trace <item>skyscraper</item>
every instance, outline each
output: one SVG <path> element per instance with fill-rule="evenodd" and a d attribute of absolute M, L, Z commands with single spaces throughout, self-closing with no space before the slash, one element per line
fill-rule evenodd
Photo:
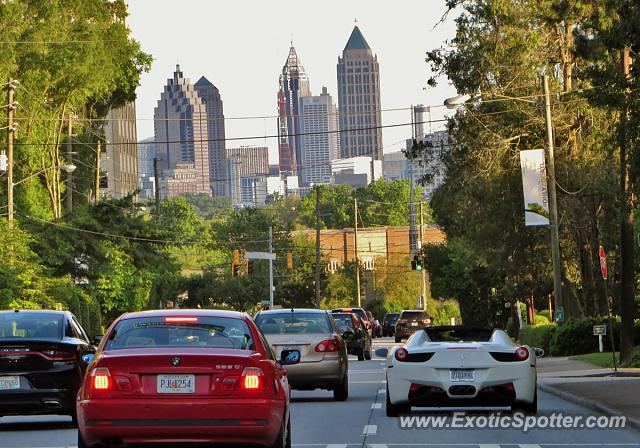
<path fill-rule="evenodd" d="M 301 129 L 302 125 L 300 115 L 301 97 L 311 96 L 309 81 L 297 55 L 295 48 L 291 46 L 288 57 L 279 79 L 278 105 L 279 123 L 279 158 L 280 170 L 285 173 L 296 175 L 301 167 L 302 161 L 301 148 L 302 142 Z"/>
<path fill-rule="evenodd" d="M 209 168 L 209 156 L 207 118 L 206 106 L 188 79 L 184 77 L 179 65 L 177 65 L 173 78 L 168 80 L 154 113 L 155 146 L 159 169 L 161 173 L 167 170 L 174 170 L 178 165 L 185 170 L 189 164 L 195 171 L 195 176 L 184 177 L 184 182 L 196 184 L 188 191 L 211 195 Z M 160 192 L 163 196 L 167 194 Z"/>
<path fill-rule="evenodd" d="M 368 156 L 378 160 L 383 160 L 383 147 L 382 142 L 379 65 L 377 59 L 358 27 L 355 26 L 343 51 L 342 57 L 338 57 L 337 72 L 339 112 L 340 142 L 342 158 L 349 158 L 359 156 Z"/>
<path fill-rule="evenodd" d="M 225 128 L 223 108 L 223 102 L 218 88 L 211 83 L 204 75 L 194 85 L 196 91 L 206 106 L 207 116 L 207 121 L 209 157 L 209 169 L 211 189 L 216 196 L 226 196 L 226 163 L 224 154 L 225 146 Z"/>
<path fill-rule="evenodd" d="M 321 96 L 303 97 L 301 110 L 303 135 L 302 142 L 302 167 L 300 175 L 302 186 L 308 186 L 312 184 L 327 184 L 331 182 L 332 173 L 331 168 L 331 162 L 340 158 L 337 112 L 336 107 L 325 86 L 323 87 Z"/>
<path fill-rule="evenodd" d="M 119 199 L 125 197 L 138 189 L 138 164 L 137 141 L 136 112 L 135 102 L 128 102 L 120 107 L 109 110 L 104 128 L 105 138 L 108 143 L 105 150 L 102 154 L 101 171 L 106 172 L 106 183 L 101 190 L 100 194 Z"/>

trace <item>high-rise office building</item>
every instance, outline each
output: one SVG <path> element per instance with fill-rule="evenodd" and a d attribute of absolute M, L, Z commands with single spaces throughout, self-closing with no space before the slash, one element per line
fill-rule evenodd
<path fill-rule="evenodd" d="M 377 59 L 358 27 L 355 26 L 338 62 L 337 67 L 340 138 L 341 158 L 350 158 L 360 156 L 368 156 L 378 160 L 383 160 L 382 131 L 379 66 Z"/>
<path fill-rule="evenodd" d="M 110 110 L 107 114 L 104 128 L 106 143 L 106 148 L 101 154 L 101 172 L 105 173 L 102 177 L 100 195 L 120 199 L 136 191 L 139 187 L 138 170 L 138 152 L 137 143 L 136 110 L 134 102 L 128 102 L 120 107 Z M 106 185 L 104 182 L 106 176 Z"/>
<path fill-rule="evenodd" d="M 138 142 L 138 172 L 140 193 L 139 194 L 140 199 L 153 199 L 155 194 L 154 162 L 153 161 L 155 157 L 155 147 L 154 138 L 151 137 Z"/>
<path fill-rule="evenodd" d="M 223 108 L 223 102 L 218 88 L 210 82 L 207 78 L 203 76 L 193 85 L 196 91 L 206 106 L 207 116 L 208 143 L 209 153 L 209 169 L 211 189 L 216 196 L 226 196 L 226 162 L 224 157 L 225 141 L 225 126 Z"/>
<path fill-rule="evenodd" d="M 302 165 L 300 175 L 302 186 L 308 186 L 312 184 L 330 184 L 332 176 L 331 162 L 340 158 L 340 154 L 338 129 L 337 110 L 332 98 L 327 92 L 327 88 L 323 87 L 321 96 L 315 96 L 303 97 L 301 110 L 303 135 L 302 142 Z"/>
<path fill-rule="evenodd" d="M 268 147 L 243 146 L 236 148 L 229 148 L 225 149 L 225 158 L 227 166 L 227 190 L 234 206 L 241 206 L 247 201 L 242 199 L 247 196 L 246 191 L 243 194 L 243 189 L 246 190 L 248 184 L 246 179 L 266 178 L 269 174 L 268 151 Z"/>
<path fill-rule="evenodd" d="M 279 158 L 280 170 L 287 174 L 297 175 L 302 163 L 301 149 L 302 143 L 302 125 L 300 116 L 301 98 L 307 96 L 311 96 L 311 92 L 308 78 L 293 46 L 291 46 L 287 59 L 279 79 L 278 103 L 279 143 Z"/>
<path fill-rule="evenodd" d="M 185 175 L 185 182 L 195 183 L 195 193 L 211 195 L 209 168 L 209 157 L 207 115 L 206 106 L 188 79 L 184 76 L 178 64 L 173 78 L 168 80 L 154 113 L 155 142 L 156 156 L 161 175 L 166 170 L 173 170 L 179 165 L 192 164 L 195 171 L 195 179 Z M 181 191 L 177 188 L 171 191 Z M 162 197 L 167 194 L 161 192 Z"/>

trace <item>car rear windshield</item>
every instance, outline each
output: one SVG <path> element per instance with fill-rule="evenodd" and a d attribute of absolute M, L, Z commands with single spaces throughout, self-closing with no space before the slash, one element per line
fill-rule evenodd
<path fill-rule="evenodd" d="M 188 317 L 183 316 L 171 317 L 160 317 L 136 318 L 123 319 L 119 322 L 108 336 L 105 350 L 110 350 L 145 347 L 188 347 L 221 348 L 249 350 L 254 350 L 254 343 L 252 334 L 246 322 L 240 319 L 208 316 Z"/>
<path fill-rule="evenodd" d="M 390 314 L 384 317 L 384 322 L 388 322 L 390 323 L 394 322 L 398 320 L 399 316 L 398 314 Z"/>
<path fill-rule="evenodd" d="M 493 333 L 493 329 L 483 328 L 450 328 L 440 329 L 432 327 L 424 330 L 429 338 L 433 342 L 486 342 L 490 341 Z"/>
<path fill-rule="evenodd" d="M 61 314 L 13 312 L 0 314 L 0 339 L 46 339 L 61 340 L 63 333 L 63 317 Z"/>
<path fill-rule="evenodd" d="M 279 313 L 259 314 L 256 318 L 256 323 L 261 330 L 265 335 L 284 334 L 304 334 L 327 333 L 332 333 L 333 331 L 329 317 L 324 313 L 283 312 Z"/>
<path fill-rule="evenodd" d="M 335 312 L 346 312 L 353 313 L 357 315 L 364 320 L 368 322 L 369 318 L 366 313 L 363 309 L 359 309 L 353 308 L 355 309 L 336 309 Z"/>
<path fill-rule="evenodd" d="M 412 320 L 419 319 L 425 316 L 425 312 L 419 311 L 403 311 L 401 316 L 403 319 Z"/>
<path fill-rule="evenodd" d="M 352 315 L 348 313 L 332 313 L 332 316 L 334 319 L 338 328 L 342 328 L 345 327 L 351 329 L 353 329 L 353 322 Z"/>

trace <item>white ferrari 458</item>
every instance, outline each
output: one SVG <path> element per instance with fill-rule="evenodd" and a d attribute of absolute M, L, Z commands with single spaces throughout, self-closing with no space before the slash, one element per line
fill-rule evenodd
<path fill-rule="evenodd" d="M 386 402 L 386 412 L 389 417 L 411 412 L 411 407 L 509 407 L 530 414 L 537 413 L 536 370 L 536 358 L 544 354 L 541 350 L 515 344 L 504 331 L 495 328 L 464 326 L 441 326 L 437 327 L 427 327 L 414 333 L 403 346 L 395 346 L 389 350 L 383 348 L 375 351 L 378 356 L 387 357 L 386 372 L 387 387 Z"/>

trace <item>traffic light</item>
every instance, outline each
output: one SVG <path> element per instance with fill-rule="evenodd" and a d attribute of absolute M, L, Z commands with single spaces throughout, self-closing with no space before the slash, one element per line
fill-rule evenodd
<path fill-rule="evenodd" d="M 247 274 L 248 276 L 252 276 L 254 271 L 254 260 L 247 260 Z"/>
<path fill-rule="evenodd" d="M 233 275 L 235 277 L 239 275 L 239 267 L 240 263 L 239 250 L 233 250 L 232 263 L 232 277 Z"/>
<path fill-rule="evenodd" d="M 419 255 L 415 255 L 411 263 L 412 269 L 413 270 L 421 271 L 422 269 L 422 260 L 420 256 Z"/>
<path fill-rule="evenodd" d="M 288 252 L 287 255 L 287 269 L 291 270 L 292 268 L 293 270 L 293 256 L 292 252 Z"/>

